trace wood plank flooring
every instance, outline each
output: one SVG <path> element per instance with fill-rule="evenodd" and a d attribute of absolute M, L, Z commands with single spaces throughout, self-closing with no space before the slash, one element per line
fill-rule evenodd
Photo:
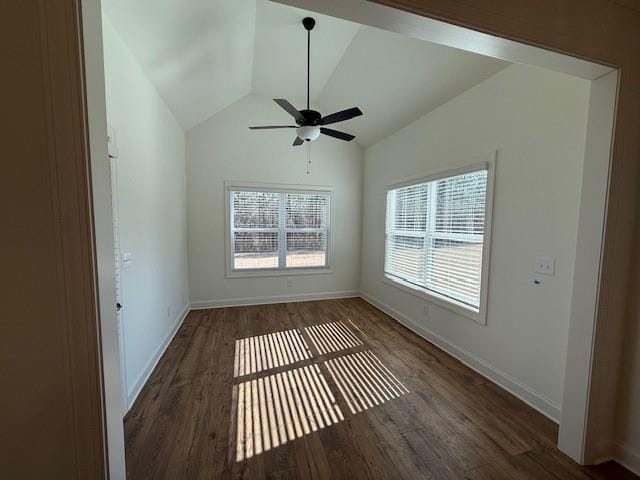
<path fill-rule="evenodd" d="M 612 462 L 596 468 L 581 468 L 556 449 L 557 428 L 554 423 L 359 298 L 191 311 L 125 420 L 128 479 L 385 479 L 631 479 L 636 477 Z"/>

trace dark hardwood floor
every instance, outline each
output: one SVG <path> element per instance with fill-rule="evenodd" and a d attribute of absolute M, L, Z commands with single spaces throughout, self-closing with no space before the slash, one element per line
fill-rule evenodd
<path fill-rule="evenodd" d="M 292 478 L 377 479 L 637 479 L 613 462 L 596 468 L 581 468 L 556 449 L 557 428 L 554 423 L 359 298 L 194 311 L 190 313 L 125 420 L 128 479 Z"/>

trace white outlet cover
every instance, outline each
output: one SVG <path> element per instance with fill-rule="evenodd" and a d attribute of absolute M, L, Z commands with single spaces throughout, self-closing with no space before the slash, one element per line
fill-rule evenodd
<path fill-rule="evenodd" d="M 555 258 L 546 256 L 540 256 L 536 257 L 535 266 L 535 272 L 546 275 L 555 275 Z"/>

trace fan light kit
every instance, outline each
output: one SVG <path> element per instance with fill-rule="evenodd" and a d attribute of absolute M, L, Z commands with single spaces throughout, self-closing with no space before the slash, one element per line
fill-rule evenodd
<path fill-rule="evenodd" d="M 308 141 L 312 141 L 318 138 L 321 132 L 320 127 L 316 126 L 301 126 L 296 129 L 297 136 L 302 139 Z"/>
<path fill-rule="evenodd" d="M 356 107 L 351 108 L 328 115 L 323 117 L 320 112 L 310 109 L 309 93 L 310 77 L 310 34 L 316 23 L 314 19 L 310 17 L 306 17 L 301 21 L 307 33 L 307 108 L 303 110 L 298 110 L 290 103 L 284 99 L 273 99 L 276 103 L 293 117 L 297 125 L 286 125 L 262 126 L 248 127 L 251 129 L 272 129 L 295 128 L 297 135 L 292 146 L 297 146 L 301 145 L 305 142 L 311 142 L 315 140 L 322 134 L 346 141 L 354 140 L 355 136 L 347 133 L 324 127 L 327 125 L 347 120 L 362 115 L 362 111 Z"/>

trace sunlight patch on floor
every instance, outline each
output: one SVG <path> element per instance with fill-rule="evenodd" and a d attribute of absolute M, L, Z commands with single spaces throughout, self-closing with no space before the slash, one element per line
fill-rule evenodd
<path fill-rule="evenodd" d="M 322 355 L 352 348 L 362 345 L 362 341 L 341 321 L 326 323 L 305 327 L 306 334 L 308 334 L 319 354 Z"/>
<path fill-rule="evenodd" d="M 292 329 L 235 340 L 234 377 L 248 375 L 310 359 L 311 353 L 305 340 L 298 329 Z"/>
<path fill-rule="evenodd" d="M 236 441 L 235 458 L 237 462 L 244 461 L 309 434 L 343 421 L 346 414 L 357 414 L 409 393 L 408 389 L 382 362 L 371 350 L 363 349 L 364 343 L 344 322 L 334 321 L 297 329 L 286 330 L 235 340 L 234 377 L 241 380 L 233 389 Z M 304 338 L 309 339 L 314 350 L 310 349 Z"/>
<path fill-rule="evenodd" d="M 240 383 L 237 387 L 237 426 L 236 461 L 242 461 L 282 445 L 290 441 L 331 425 L 343 420 L 344 416 L 318 365 L 310 365 Z"/>
<path fill-rule="evenodd" d="M 352 414 L 358 413 L 410 392 L 398 379 L 379 359 L 372 351 L 367 350 L 352 354 L 338 357 L 325 362 L 333 379 L 345 400 Z"/>

